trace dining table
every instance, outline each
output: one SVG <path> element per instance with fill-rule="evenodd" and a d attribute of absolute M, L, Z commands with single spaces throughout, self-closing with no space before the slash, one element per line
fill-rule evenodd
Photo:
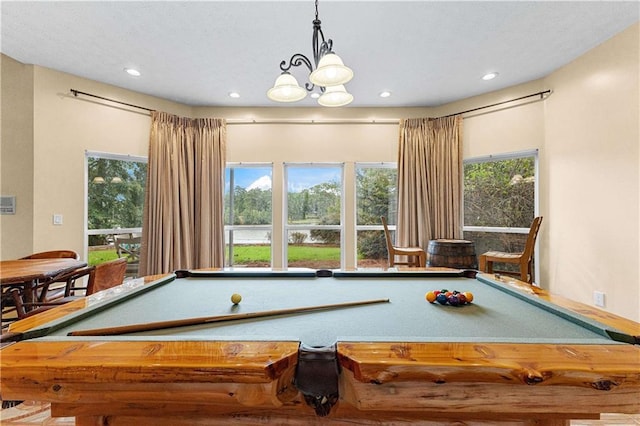
<path fill-rule="evenodd" d="M 49 258 L 47 259 L 24 259 L 6 260 L 0 261 L 0 284 L 3 296 L 7 292 L 14 288 L 18 288 L 23 296 L 25 303 L 31 303 L 38 300 L 42 300 L 46 294 L 46 285 L 54 282 L 61 277 L 80 268 L 87 266 L 86 262 L 80 260 L 69 258 Z M 37 294 L 38 288 L 43 289 L 40 295 Z"/>

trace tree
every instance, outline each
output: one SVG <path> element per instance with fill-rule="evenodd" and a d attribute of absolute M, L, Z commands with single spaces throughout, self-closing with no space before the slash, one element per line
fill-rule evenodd
<path fill-rule="evenodd" d="M 357 170 L 356 181 L 358 198 L 357 213 L 357 219 L 358 225 L 380 225 L 380 216 L 386 216 L 393 224 L 397 214 L 396 192 L 397 178 L 397 170 L 389 168 L 361 168 Z M 387 254 L 384 233 L 379 231 L 360 231 L 358 235 L 358 249 L 359 255 L 365 258 L 376 259 L 386 258 Z"/>
<path fill-rule="evenodd" d="M 465 165 L 464 178 L 464 225 L 471 226 L 516 227 L 529 227 L 534 215 L 534 180 L 535 168 L 534 159 L 530 157 L 520 158 Z"/>
<path fill-rule="evenodd" d="M 533 220 L 535 209 L 535 157 L 518 158 L 492 161 L 481 163 L 466 164 L 464 170 L 464 222 L 466 226 L 495 227 L 528 228 Z M 526 235 L 506 232 L 465 232 L 465 238 L 475 241 L 476 253 L 482 253 L 489 250 L 516 252 L 523 250 Z M 509 270 L 511 265 L 505 265 L 503 269 Z"/>
<path fill-rule="evenodd" d="M 142 228 L 145 187 L 147 170 L 147 164 L 142 162 L 89 157 L 88 162 L 88 228 L 93 229 Z M 99 236 L 90 236 L 90 245 L 103 244 Z"/>
<path fill-rule="evenodd" d="M 301 192 L 289 192 L 287 195 L 287 206 L 288 218 L 289 222 L 294 222 L 298 221 L 305 220 L 308 213 L 308 190 L 304 190 Z"/>
<path fill-rule="evenodd" d="M 265 190 L 257 188 L 247 190 L 239 185 L 234 188 L 233 211 L 233 215 L 230 219 L 230 210 L 231 206 L 228 194 L 225 194 L 224 211 L 225 223 L 236 225 L 258 225 L 271 223 L 271 190 Z"/>
<path fill-rule="evenodd" d="M 313 216 L 317 218 L 317 224 L 322 225 L 339 225 L 341 222 L 341 188 L 339 182 L 325 182 L 314 186 L 309 189 L 308 194 L 309 203 Z M 340 231 L 332 230 L 321 230 L 315 229 L 310 232 L 312 240 L 321 241 L 326 244 L 336 245 L 340 245 Z"/>

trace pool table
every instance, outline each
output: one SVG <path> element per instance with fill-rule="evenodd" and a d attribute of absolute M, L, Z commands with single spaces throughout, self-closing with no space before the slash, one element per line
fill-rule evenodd
<path fill-rule="evenodd" d="M 0 350 L 1 369 L 0 394 L 3 400 L 51 401 L 52 416 L 76 416 L 76 425 L 343 424 L 567 424 L 570 418 L 598 418 L 599 413 L 640 413 L 640 324 L 551 294 L 511 278 L 443 268 L 413 268 L 409 270 L 361 271 L 260 270 L 180 271 L 134 286 L 99 293 L 13 324 L 10 329 L 13 341 Z M 236 315 L 230 320 L 112 335 L 73 336 L 68 333 L 136 325 L 162 325 L 187 319 L 207 320 Z M 426 302 L 427 291 L 445 289 L 473 293 L 474 302 L 460 306 Z M 373 303 L 251 318 L 256 313 L 366 301 Z M 234 292 L 243 296 L 239 305 L 229 301 Z"/>

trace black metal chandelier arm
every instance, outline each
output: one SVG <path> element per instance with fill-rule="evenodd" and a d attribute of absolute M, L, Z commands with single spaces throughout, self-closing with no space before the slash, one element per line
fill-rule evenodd
<path fill-rule="evenodd" d="M 318 68 L 323 57 L 329 54 L 334 54 L 332 47 L 333 43 L 331 39 L 325 39 L 318 16 L 318 0 L 315 0 L 315 18 L 313 22 L 313 31 L 312 44 L 313 54 L 311 58 L 299 53 L 294 54 L 289 61 L 284 60 L 280 63 L 281 75 L 277 78 L 273 87 L 267 92 L 267 96 L 274 101 L 285 102 L 293 102 L 303 99 L 305 95 L 297 81 L 289 72 L 291 68 L 305 65 L 310 73 L 309 80 L 304 86 L 308 92 L 312 92 L 317 88 L 322 94 L 331 92 L 331 96 L 317 96 L 319 105 L 328 106 L 343 106 L 353 101 L 353 96 L 346 91 L 343 86 L 335 83 L 348 82 L 353 77 L 353 72 L 342 64 L 342 60 L 337 55 L 327 58 L 321 70 Z M 337 75 L 335 79 L 326 76 L 330 70 L 335 70 Z M 311 80 L 318 82 L 317 86 Z M 324 86 L 328 84 L 330 88 Z"/>
<path fill-rule="evenodd" d="M 284 59 L 280 64 L 280 69 L 284 72 L 288 72 L 292 67 L 296 67 L 304 64 L 309 70 L 310 72 L 314 71 L 312 65 L 309 59 L 304 55 L 299 53 L 295 53 L 290 59 L 288 65 Z"/>
<path fill-rule="evenodd" d="M 332 44 L 333 43 L 331 39 L 329 39 L 325 41 L 320 45 L 319 58 L 322 58 L 325 54 L 329 53 L 333 53 Z"/>
<path fill-rule="evenodd" d="M 325 44 L 325 40 L 324 35 L 321 28 L 321 21 L 316 18 L 313 22 L 312 48 L 313 52 L 313 58 L 315 63 L 315 67 L 317 67 L 320 59 L 322 56 L 321 50 L 322 50 L 321 46 Z"/>

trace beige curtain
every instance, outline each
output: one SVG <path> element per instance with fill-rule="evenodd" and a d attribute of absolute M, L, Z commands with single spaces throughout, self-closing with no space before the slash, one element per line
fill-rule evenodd
<path fill-rule="evenodd" d="M 149 149 L 147 180 L 140 266 L 140 275 L 150 275 L 170 272 L 179 269 L 222 267 L 224 263 L 224 241 L 223 202 L 226 143 L 226 120 L 213 118 L 197 119 L 184 118 L 161 112 L 152 112 L 152 119 Z"/>
<path fill-rule="evenodd" d="M 429 240 L 438 238 L 457 239 L 462 238 L 462 118 L 458 116 L 433 119 L 426 118 L 418 119 L 402 119 L 400 125 L 398 164 L 398 221 L 396 235 L 396 243 L 401 246 L 420 246 L 426 250 Z"/>

